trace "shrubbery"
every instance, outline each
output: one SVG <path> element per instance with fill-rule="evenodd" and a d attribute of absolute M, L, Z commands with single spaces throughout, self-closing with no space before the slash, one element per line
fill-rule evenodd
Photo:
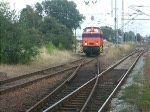
<path fill-rule="evenodd" d="M 26 8 L 23 8 L 20 13 L 20 17 L 19 17 L 15 14 L 15 10 L 11 10 L 9 5 L 10 4 L 2 1 L 0 3 L 0 57 L 0 64 L 5 63 L 10 64 L 27 63 L 31 61 L 38 53 L 39 55 L 39 48 L 46 45 L 50 53 L 54 49 L 72 49 L 73 41 L 73 31 L 72 33 L 73 28 L 76 28 L 80 26 L 79 23 L 83 18 L 76 9 L 76 6 L 74 2 L 69 2 L 65 0 L 59 1 L 55 1 L 53 0 L 48 2 L 36 3 L 34 8 L 33 6 L 27 5 Z M 74 7 L 69 7 L 73 11 L 67 16 L 67 20 L 64 15 L 67 12 L 59 12 L 56 7 L 50 7 L 53 3 L 57 8 L 57 3 L 55 2 L 60 2 L 60 4 L 63 4 L 61 8 L 63 10 L 68 10 L 68 8 L 65 4 L 69 5 Z M 57 13 L 60 13 L 61 17 L 63 16 L 63 18 L 59 18 L 59 16 L 51 15 L 51 12 L 47 13 L 45 12 L 49 10 L 56 10 L 52 12 L 54 12 L 57 10 Z M 64 19 L 66 22 L 61 23 Z M 75 16 L 79 18 L 71 18 Z"/>

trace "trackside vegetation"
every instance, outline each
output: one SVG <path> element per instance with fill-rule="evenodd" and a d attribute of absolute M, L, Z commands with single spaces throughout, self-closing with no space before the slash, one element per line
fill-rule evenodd
<path fill-rule="evenodd" d="M 150 68 L 149 70 L 150 66 L 150 60 L 149 62 L 150 58 L 150 49 L 147 54 L 146 58 L 145 71 L 144 69 L 145 73 L 144 72 L 145 79 L 144 77 L 145 81 L 144 79 L 143 91 L 139 104 L 143 112 L 147 112 L 150 111 Z"/>
<path fill-rule="evenodd" d="M 122 95 L 118 98 L 121 99 L 125 101 L 125 102 L 130 104 L 136 108 L 136 112 L 137 111 L 142 112 L 149 112 L 150 110 L 150 68 L 149 70 L 150 66 L 150 61 L 149 63 L 150 57 L 150 49 L 149 52 L 147 54 L 145 61 L 146 62 L 143 70 L 139 70 L 141 71 L 139 72 L 135 75 L 133 79 L 134 83 L 131 85 L 125 88 L 123 92 L 123 95 Z M 135 109 L 129 108 L 127 110 L 127 108 L 123 110 L 122 111 L 122 112 L 131 111 L 135 110 Z"/>
<path fill-rule="evenodd" d="M 10 78 L 22 75 L 29 73 L 30 73 L 41 70 L 47 68 L 54 66 L 59 65 L 63 63 L 64 63 L 75 60 L 80 57 L 73 55 L 75 54 L 71 51 L 67 50 L 63 50 L 53 49 L 54 45 L 53 47 L 52 44 L 48 44 L 51 46 L 41 47 L 38 51 L 40 54 L 34 57 L 33 61 L 32 61 L 28 64 L 17 64 L 13 65 L 3 64 L 0 65 L 0 71 L 6 73 L 7 73 L 7 77 Z"/>
<path fill-rule="evenodd" d="M 121 41 L 126 42 L 136 41 L 139 42 L 143 39 L 141 38 L 142 36 L 138 33 L 136 34 L 132 31 L 127 32 L 123 32 L 119 29 L 117 30 L 118 36 L 121 38 L 117 40 L 119 41 L 117 42 L 123 42 Z M 115 32 L 111 27 L 107 26 L 103 26 L 101 27 L 104 35 L 104 39 L 105 39 L 110 42 L 113 42 L 114 44 L 115 40 L 115 36 L 114 32 Z M 148 38 L 150 38 L 149 36 Z"/>
<path fill-rule="evenodd" d="M 71 50 L 73 49 L 72 44 L 73 46 L 74 42 L 73 30 L 79 27 L 84 18 L 84 16 L 80 14 L 78 10 L 76 9 L 76 5 L 73 1 L 61 0 L 52 0 L 48 1 L 43 1 L 42 3 L 38 3 L 38 2 L 33 6 L 28 5 L 24 8 L 21 10 L 20 15 L 16 15 L 16 11 L 11 9 L 10 10 L 10 5 L 8 2 L 0 1 L 0 55 L 0 64 L 23 64 L 31 62 L 31 60 L 39 54 L 40 54 L 39 49 L 44 46 L 49 49 L 58 49 L 63 50 L 63 49 L 67 50 Z"/>
<path fill-rule="evenodd" d="M 109 42 L 108 44 L 108 42 L 106 43 L 105 41 L 104 46 L 104 53 L 101 55 L 106 55 L 105 58 L 108 59 L 119 59 L 123 56 L 125 56 L 125 55 L 130 53 L 131 52 L 136 49 L 137 45 L 130 42 L 122 44 L 118 44 L 116 48 L 115 45 Z"/>

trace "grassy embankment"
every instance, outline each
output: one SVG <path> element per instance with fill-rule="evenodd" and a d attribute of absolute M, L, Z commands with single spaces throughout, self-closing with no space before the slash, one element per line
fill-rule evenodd
<path fill-rule="evenodd" d="M 145 66 L 144 72 L 145 70 L 144 77 L 145 75 L 144 80 L 145 78 L 144 82 L 143 87 L 142 89 L 143 89 L 140 101 L 138 102 L 140 107 L 141 107 L 141 108 L 143 112 L 150 111 L 150 49 L 147 54 Z"/>
<path fill-rule="evenodd" d="M 8 78 L 9 77 L 13 77 L 28 73 L 50 67 L 50 66 L 54 66 L 59 64 L 64 63 L 71 60 L 74 60 L 78 57 L 76 56 L 75 56 L 73 52 L 64 50 L 63 51 L 57 50 L 53 50 L 50 48 L 47 49 L 44 47 L 40 49 L 41 54 L 36 57 L 36 59 L 35 57 L 31 63 L 24 65 L 16 64 L 18 65 L 0 65 L 0 72 L 4 72 L 7 73 Z"/>
<path fill-rule="evenodd" d="M 114 44 L 110 43 L 104 43 L 104 54 L 102 54 L 107 56 L 104 58 L 109 59 L 118 59 L 132 51 L 136 48 L 136 45 L 131 43 L 119 44 L 118 43 L 117 48 Z"/>
<path fill-rule="evenodd" d="M 134 82 L 133 84 L 125 88 L 123 94 L 119 99 L 121 99 L 130 104 L 133 106 L 138 108 L 139 109 L 135 111 L 144 112 L 150 112 L 150 68 L 149 70 L 150 66 L 150 49 L 149 52 L 148 52 L 146 57 L 144 69 L 142 70 L 140 70 L 140 72 L 134 76 L 133 80 Z M 129 109 L 125 109 L 120 112 L 123 112 L 133 111 L 132 109 L 128 108 Z"/>
<path fill-rule="evenodd" d="M 17 76 L 19 75 L 28 73 L 42 69 L 52 66 L 57 65 L 61 63 L 64 63 L 68 61 L 76 59 L 77 57 L 74 53 L 69 51 L 63 50 L 64 51 L 56 50 L 54 46 L 50 45 L 45 47 L 44 47 L 40 49 L 41 54 L 35 58 L 33 60 L 30 64 L 26 65 L 19 65 L 21 64 L 15 65 L 0 65 L 0 71 L 8 74 L 8 77 L 12 77 Z M 124 54 L 126 54 L 131 51 L 135 48 L 135 45 L 134 45 L 130 43 L 125 44 L 121 45 L 119 45 L 116 49 L 114 45 L 115 44 L 109 43 L 104 43 L 104 53 L 101 55 L 107 56 L 104 58 L 112 60 L 113 59 L 117 59 Z"/>

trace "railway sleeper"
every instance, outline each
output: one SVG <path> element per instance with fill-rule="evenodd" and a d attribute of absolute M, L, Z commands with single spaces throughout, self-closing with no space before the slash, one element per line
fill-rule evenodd
<path fill-rule="evenodd" d="M 66 108 L 64 107 L 60 109 L 56 112 L 77 112 L 81 109 L 79 108 L 73 108 L 75 107 L 71 108 Z"/>
<path fill-rule="evenodd" d="M 86 92 L 83 92 L 79 95 L 88 95 L 90 93 Z"/>
<path fill-rule="evenodd" d="M 84 101 L 79 101 L 81 102 L 77 101 L 76 102 L 72 102 L 69 104 L 74 105 L 83 105 Z"/>
<path fill-rule="evenodd" d="M 107 86 L 105 87 L 110 86 L 114 86 L 114 83 L 102 83 L 104 84 L 99 84 L 99 87 L 104 87 Z"/>
<path fill-rule="evenodd" d="M 73 99 L 75 100 L 84 100 L 88 97 L 86 96 L 82 96 L 84 97 L 77 97 Z"/>
<path fill-rule="evenodd" d="M 71 100 L 74 104 L 74 102 L 78 102 L 79 100 L 77 99 L 73 99 Z M 85 101 L 85 99 L 81 100 L 80 101 L 80 102 L 84 103 Z"/>
<path fill-rule="evenodd" d="M 69 104 L 62 106 L 65 107 L 69 108 L 72 107 L 82 107 L 83 104 L 77 103 L 79 104 Z"/>

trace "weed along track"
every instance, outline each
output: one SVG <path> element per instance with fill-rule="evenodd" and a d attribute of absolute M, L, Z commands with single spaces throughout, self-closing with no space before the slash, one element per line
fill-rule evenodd
<path fill-rule="evenodd" d="M 36 111 L 53 112 L 61 112 L 63 111 L 68 112 L 72 111 L 73 112 L 93 112 L 102 111 L 106 106 L 106 105 L 110 99 L 110 95 L 115 93 L 118 88 L 122 83 L 125 79 L 124 77 L 126 76 L 133 67 L 141 55 L 143 51 L 139 51 L 141 52 L 134 52 L 125 57 L 121 60 L 101 73 L 99 73 L 99 62 L 98 57 L 95 64 L 96 66 L 91 73 L 90 73 L 87 68 L 84 72 L 82 70 L 78 72 L 75 78 L 70 80 L 67 79 L 65 83 L 62 88 L 57 89 L 42 100 L 34 106 L 30 108 L 27 112 L 33 112 L 31 111 L 38 112 Z M 91 68 L 90 66 L 89 69 Z"/>
<path fill-rule="evenodd" d="M 56 66 L 42 70 L 28 74 L 27 74 L 17 77 L 12 78 L 5 80 L 0 81 L 0 92 L 1 94 L 4 93 L 8 92 L 12 90 L 14 90 L 20 88 L 21 88 L 30 84 L 34 84 L 33 83 L 41 80 L 44 79 L 51 77 L 53 77 L 53 76 L 66 71 L 69 70 L 76 68 L 81 61 L 85 59 L 82 58 L 77 60 L 76 60 L 69 63 L 64 64 Z"/>

